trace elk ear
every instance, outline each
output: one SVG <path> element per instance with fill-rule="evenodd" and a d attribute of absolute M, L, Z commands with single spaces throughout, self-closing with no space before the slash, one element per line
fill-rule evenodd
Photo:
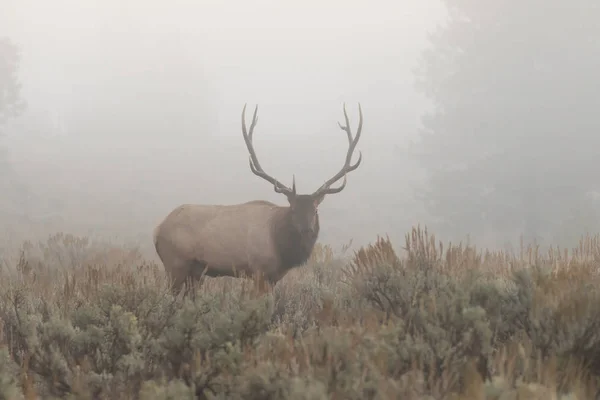
<path fill-rule="evenodd" d="M 296 195 L 293 193 L 287 195 L 286 196 L 291 207 L 294 208 L 294 207 L 296 203 Z"/>
<path fill-rule="evenodd" d="M 313 200 L 315 208 L 319 206 L 324 199 L 325 198 L 325 194 L 324 194 L 313 197 Z"/>

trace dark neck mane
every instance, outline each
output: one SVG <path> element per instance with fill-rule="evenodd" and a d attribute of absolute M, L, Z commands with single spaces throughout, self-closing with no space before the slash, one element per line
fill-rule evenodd
<path fill-rule="evenodd" d="M 282 265 L 286 270 L 303 264 L 307 262 L 311 254 L 317 239 L 319 231 L 319 222 L 317 214 L 317 223 L 315 232 L 312 237 L 303 239 L 300 233 L 294 228 L 291 218 L 291 209 L 288 207 L 281 207 L 275 215 L 273 222 L 273 229 L 274 239 Z"/>

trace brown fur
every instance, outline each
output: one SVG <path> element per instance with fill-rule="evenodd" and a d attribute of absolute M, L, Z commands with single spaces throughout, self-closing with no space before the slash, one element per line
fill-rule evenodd
<path fill-rule="evenodd" d="M 308 260 L 316 242 L 319 230 L 318 215 L 314 204 L 314 224 L 312 232 L 302 234 L 295 226 L 292 220 L 294 212 L 293 207 L 282 207 L 266 201 L 259 200 L 235 205 L 198 205 L 188 204 L 182 205 L 173 210 L 154 231 L 154 242 L 156 250 L 173 284 L 173 289 L 178 293 L 188 277 L 198 279 L 202 274 L 211 277 L 261 273 L 269 284 L 274 284 L 284 276 L 290 269 L 302 265 Z M 300 207 L 301 203 L 315 202 L 307 195 L 300 195 L 296 200 L 298 210 L 295 214 L 311 212 L 311 206 L 307 210 Z"/>

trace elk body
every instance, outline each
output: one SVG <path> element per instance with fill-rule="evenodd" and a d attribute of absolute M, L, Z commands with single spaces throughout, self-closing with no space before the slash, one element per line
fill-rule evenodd
<path fill-rule="evenodd" d="M 349 145 L 344 165 L 336 174 L 312 194 L 296 194 L 295 177 L 291 189 L 266 173 L 260 165 L 253 146 L 253 132 L 257 122 L 257 106 L 248 131 L 245 121 L 245 105 L 242 114 L 242 134 L 250 155 L 249 159 L 251 172 L 273 185 L 275 192 L 285 195 L 289 206 L 279 206 L 267 201 L 257 200 L 235 205 L 206 205 L 184 204 L 174 209 L 154 230 L 154 242 L 156 250 L 172 283 L 173 290 L 177 293 L 188 280 L 196 280 L 203 276 L 217 277 L 221 276 L 258 275 L 261 283 L 274 285 L 291 269 L 306 263 L 311 254 L 319 234 L 318 206 L 327 195 L 341 192 L 346 187 L 346 175 L 360 166 L 362 156 L 361 152 L 356 163 L 352 165 L 352 156 L 362 130 L 362 111 L 359 104 L 359 122 L 357 131 L 354 137 L 349 126 L 349 120 L 344 105 L 345 126 L 339 125 L 346 133 Z M 343 183 L 336 188 L 331 185 L 343 178 Z"/>

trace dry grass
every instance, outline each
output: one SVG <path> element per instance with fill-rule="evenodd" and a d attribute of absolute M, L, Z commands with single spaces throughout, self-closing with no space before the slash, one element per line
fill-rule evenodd
<path fill-rule="evenodd" d="M 336 254 L 330 247 L 318 245 L 308 265 L 293 271 L 264 296 L 258 294 L 249 280 L 228 278 L 207 278 L 192 298 L 172 297 L 161 266 L 145 260 L 137 249 L 120 247 L 60 233 L 41 244 L 24 243 L 19 260 L 1 272 L 5 276 L 0 282 L 0 357 L 5 357 L 0 368 L 0 398 L 128 398 L 166 398 L 431 399 L 595 399 L 600 383 L 600 299 L 598 267 L 600 260 L 600 236 L 584 236 L 577 248 L 568 250 L 555 247 L 543 253 L 534 247 L 523 246 L 518 255 L 482 250 L 461 244 L 445 246 L 426 230 L 416 227 L 407 236 L 400 253 L 386 237 L 352 253 Z"/>

